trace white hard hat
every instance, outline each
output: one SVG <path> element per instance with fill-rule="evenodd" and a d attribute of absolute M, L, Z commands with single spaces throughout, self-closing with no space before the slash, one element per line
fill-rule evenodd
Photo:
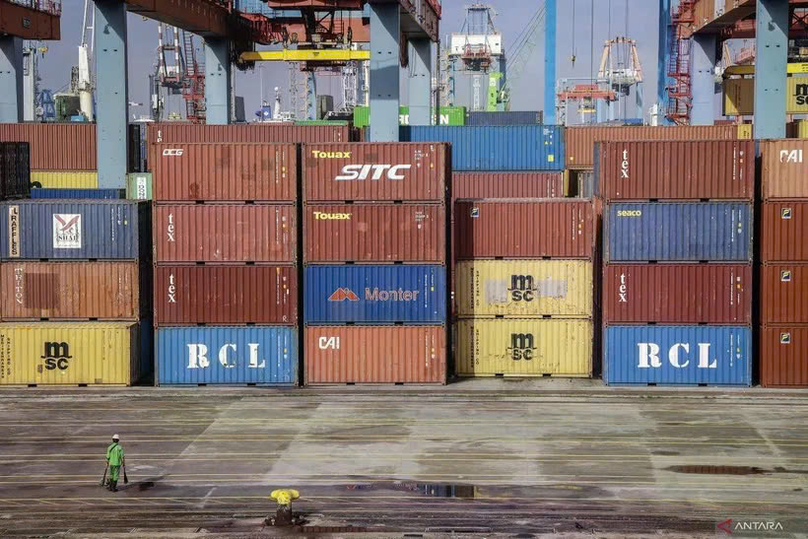
<path fill-rule="evenodd" d="M 114 434 L 112 438 L 114 440 L 119 440 L 119 438 L 120 438 L 118 434 Z"/>

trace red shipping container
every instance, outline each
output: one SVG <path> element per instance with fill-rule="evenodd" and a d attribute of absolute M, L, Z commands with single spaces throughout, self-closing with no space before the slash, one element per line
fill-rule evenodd
<path fill-rule="evenodd" d="M 297 146 L 292 144 L 214 143 L 180 144 L 154 144 L 158 157 L 149 162 L 153 173 L 153 193 L 155 201 L 230 201 L 295 202 L 297 195 Z"/>
<path fill-rule="evenodd" d="M 266 324 L 295 325 L 297 321 L 298 292 L 297 287 L 297 269 L 293 267 L 249 266 L 155 266 L 155 324 L 159 326 L 208 324 L 215 325 L 242 324 Z"/>
<path fill-rule="evenodd" d="M 140 265 L 136 262 L 15 262 L 0 264 L 0 278 L 3 300 L 0 304 L 0 319 L 7 321 L 16 320 L 87 320 L 91 319 L 106 320 L 137 321 L 142 314 L 140 292 Z"/>
<path fill-rule="evenodd" d="M 808 151 L 808 139 L 783 139 L 781 140 L 760 141 L 760 150 L 762 165 L 762 193 L 764 200 L 783 200 L 808 198 L 808 163 L 805 159 L 805 155 Z"/>
<path fill-rule="evenodd" d="M 760 283 L 761 289 L 761 324 L 777 324 L 808 323 L 808 262 L 805 263 L 798 263 L 767 265 L 762 266 Z"/>
<path fill-rule="evenodd" d="M 808 326 L 781 326 L 779 327 L 765 327 L 761 329 L 760 346 L 760 368 L 761 386 L 766 387 L 808 387 Z"/>
<path fill-rule="evenodd" d="M 454 216 L 454 245 L 457 260 L 484 258 L 561 258 L 592 259 L 594 252 L 595 219 L 592 201 L 572 200 L 546 200 L 499 201 L 456 201 Z"/>
<path fill-rule="evenodd" d="M 375 205 L 313 205 L 304 205 L 304 263 L 346 262 L 377 263 L 404 262 L 442 264 L 446 261 L 446 213 L 444 205 L 379 204 Z"/>
<path fill-rule="evenodd" d="M 750 325 L 752 316 L 753 281 L 751 265 L 699 264 L 628 264 L 624 265 L 605 265 L 603 282 L 603 321 L 607 324 L 645 324 L 649 323 L 672 324 L 717 324 Z"/>
<path fill-rule="evenodd" d="M 563 173 L 557 172 L 454 172 L 452 178 L 452 197 L 456 199 L 501 199 L 524 198 L 560 198 L 566 195 Z"/>
<path fill-rule="evenodd" d="M 450 163 L 447 144 L 438 143 L 356 143 L 352 144 L 307 144 L 303 146 L 302 170 L 304 197 L 307 202 L 337 202 L 352 201 L 375 202 L 393 201 L 436 202 L 445 203 L 447 194 L 447 181 Z"/>
<path fill-rule="evenodd" d="M 808 261 L 808 201 L 802 202 L 766 202 L 762 203 L 761 220 L 761 257 L 764 262 L 797 261 Z"/>
<path fill-rule="evenodd" d="M 297 258 L 297 240 L 296 209 L 293 205 L 217 204 L 159 204 L 154 206 L 154 241 L 155 259 L 158 263 L 169 262 L 198 262 L 231 263 L 255 262 L 294 263 Z"/>
<path fill-rule="evenodd" d="M 602 196 L 607 200 L 689 200 L 712 199 L 753 200 L 754 194 L 755 164 L 755 141 L 726 140 L 722 141 L 640 141 L 602 142 L 598 144 L 598 183 Z"/>
<path fill-rule="evenodd" d="M 79 170 L 92 171 L 97 170 L 96 125 L 88 123 L 28 123 L 6 124 L 0 123 L 0 142 L 28 142 L 30 146 L 30 170 Z"/>
<path fill-rule="evenodd" d="M 445 384 L 447 372 L 446 328 L 442 326 L 307 326 L 304 331 L 305 384 L 381 383 Z"/>

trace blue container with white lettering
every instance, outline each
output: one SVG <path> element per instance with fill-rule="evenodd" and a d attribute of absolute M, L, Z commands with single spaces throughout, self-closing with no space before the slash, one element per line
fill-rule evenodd
<path fill-rule="evenodd" d="M 752 260 L 752 205 L 747 203 L 658 203 L 610 203 L 607 212 L 605 258 L 607 262 L 653 261 L 680 261 L 747 262 Z"/>
<path fill-rule="evenodd" d="M 604 332 L 604 380 L 607 385 L 649 385 L 694 386 L 698 385 L 717 386 L 751 386 L 751 364 L 752 336 L 750 326 L 709 326 L 653 325 L 649 326 L 607 326 Z"/>
<path fill-rule="evenodd" d="M 161 327 L 156 330 L 156 384 L 164 386 L 191 385 L 296 385 L 298 380 L 298 336 L 296 328 L 276 326 L 207 326 L 203 327 Z"/>
<path fill-rule="evenodd" d="M 83 188 L 32 188 L 30 195 L 32 199 L 125 199 L 125 189 L 105 189 Z"/>
<path fill-rule="evenodd" d="M 304 311 L 306 324 L 337 324 L 341 323 L 384 324 L 404 323 L 415 324 L 442 324 L 446 322 L 448 301 L 446 281 L 446 268 L 442 266 L 410 265 L 333 265 L 329 266 L 310 266 L 305 269 L 304 280 Z"/>

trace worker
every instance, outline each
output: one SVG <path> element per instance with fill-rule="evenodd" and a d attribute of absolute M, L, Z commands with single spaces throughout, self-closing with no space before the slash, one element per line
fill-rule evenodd
<path fill-rule="evenodd" d="M 113 434 L 112 443 L 108 448 L 106 454 L 106 461 L 109 468 L 109 477 L 108 490 L 114 492 L 118 492 L 117 485 L 121 466 L 125 466 L 125 456 L 123 447 L 119 443 L 120 438 L 118 434 Z"/>

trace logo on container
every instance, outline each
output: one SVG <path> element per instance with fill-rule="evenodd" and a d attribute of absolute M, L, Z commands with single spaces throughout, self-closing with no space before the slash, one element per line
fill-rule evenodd
<path fill-rule="evenodd" d="M 791 344 L 791 333 L 789 332 L 784 332 L 780 333 L 780 344 L 784 344 L 786 345 Z"/>
<path fill-rule="evenodd" d="M 168 242 L 175 242 L 175 235 L 176 229 L 173 212 L 168 215 L 168 223 L 166 227 L 166 234 Z"/>
<path fill-rule="evenodd" d="M 167 299 L 169 304 L 177 304 L 176 297 L 176 290 L 177 292 L 176 280 L 173 273 L 169 275 L 167 291 Z"/>
<path fill-rule="evenodd" d="M 18 304 L 23 305 L 25 296 L 24 279 L 24 271 L 22 267 L 15 267 L 14 270 L 15 296 L 15 299 Z"/>
<path fill-rule="evenodd" d="M 352 220 L 352 213 L 328 213 L 315 211 L 313 212 L 315 220 Z"/>
<path fill-rule="evenodd" d="M 342 167 L 341 173 L 335 177 L 335 181 L 350 181 L 354 180 L 363 181 L 369 179 L 373 181 L 381 180 L 384 177 L 389 180 L 399 181 L 406 179 L 403 171 L 411 169 L 412 165 L 408 164 L 390 165 L 392 164 L 350 164 Z"/>
<path fill-rule="evenodd" d="M 81 226 L 81 214 L 53 214 L 53 247 L 59 249 L 79 249 L 82 247 Z"/>
<path fill-rule="evenodd" d="M 530 333 L 511 333 L 511 346 L 507 349 L 510 353 L 512 360 L 517 361 L 523 360 L 528 361 L 533 359 L 536 348 L 534 335 Z"/>
<path fill-rule="evenodd" d="M 9 232 L 9 257 L 13 258 L 17 258 L 21 256 L 20 235 L 20 230 L 19 205 L 8 206 Z"/>
<path fill-rule="evenodd" d="M 163 156 L 174 157 L 178 157 L 183 155 L 184 153 L 184 149 L 164 149 L 162 153 Z"/>
<path fill-rule="evenodd" d="M 45 370 L 65 370 L 69 368 L 69 360 L 73 358 L 70 354 L 69 347 L 69 343 L 65 342 L 45 342 L 43 355 L 41 357 L 44 361 Z"/>
<path fill-rule="evenodd" d="M 319 337 L 318 342 L 319 349 L 324 350 L 328 349 L 339 350 L 340 348 L 340 337 Z"/>
<path fill-rule="evenodd" d="M 618 288 L 618 303 L 628 303 L 627 296 L 627 279 L 625 274 L 621 273 L 620 278 L 620 284 Z"/>
<path fill-rule="evenodd" d="M 188 353 L 188 369 L 204 369 L 210 367 L 211 361 L 208 357 L 209 350 L 207 345 L 200 343 L 187 343 Z M 218 362 L 225 368 L 236 368 L 238 361 L 234 357 L 238 351 L 238 346 L 234 343 L 227 343 L 219 348 L 217 355 Z M 266 360 L 259 357 L 259 343 L 247 343 L 248 355 L 247 368 L 258 369 L 262 369 L 266 367 Z"/>
<path fill-rule="evenodd" d="M 781 282 L 791 282 L 792 278 L 792 272 L 789 270 L 782 270 L 781 273 L 780 278 L 781 276 Z"/>
<path fill-rule="evenodd" d="M 332 151 L 326 151 L 312 150 L 312 156 L 316 159 L 350 159 L 352 155 L 352 152 Z"/>
<path fill-rule="evenodd" d="M 656 343 L 637 343 L 639 356 L 638 368 L 644 369 L 657 368 L 662 368 L 662 361 L 659 356 L 661 351 L 660 345 Z M 689 343 L 675 343 L 667 350 L 667 358 L 669 363 L 675 368 L 687 368 L 690 364 L 690 359 L 686 357 L 682 357 L 682 351 L 686 354 L 690 353 L 691 347 Z M 710 358 L 710 343 L 697 343 L 698 353 L 697 369 L 717 369 L 717 360 Z"/>
<path fill-rule="evenodd" d="M 342 302 L 347 300 L 353 302 L 359 301 L 359 297 L 351 290 L 348 288 L 338 288 L 329 296 L 328 301 L 333 302 Z"/>
<path fill-rule="evenodd" d="M 621 170 L 621 179 L 629 179 L 629 161 L 628 150 L 624 149 L 622 153 Z"/>
<path fill-rule="evenodd" d="M 377 287 L 374 288 L 366 287 L 364 291 L 364 300 L 372 302 L 401 301 L 409 302 L 417 300 L 420 290 L 405 290 L 400 288 L 392 290 L 381 290 Z M 328 298 L 328 302 L 341 302 L 345 301 L 356 302 L 360 301 L 359 296 L 349 288 L 341 287 L 335 290 Z"/>
<path fill-rule="evenodd" d="M 642 211 L 640 210 L 618 210 L 617 212 L 617 216 L 620 217 L 641 217 L 642 215 Z"/>
<path fill-rule="evenodd" d="M 781 219 L 786 220 L 790 220 L 792 217 L 792 208 L 782 208 L 781 213 Z"/>
<path fill-rule="evenodd" d="M 803 163 L 803 150 L 789 150 L 781 150 L 779 155 L 779 159 L 781 163 Z"/>

